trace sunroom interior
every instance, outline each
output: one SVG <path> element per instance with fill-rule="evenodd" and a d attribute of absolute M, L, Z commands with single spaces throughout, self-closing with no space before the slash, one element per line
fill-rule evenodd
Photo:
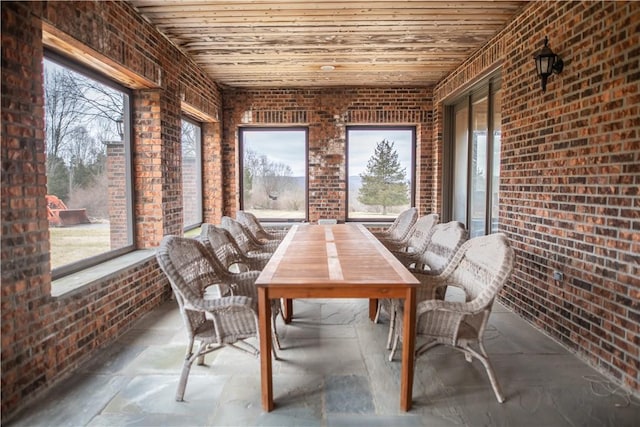
<path fill-rule="evenodd" d="M 496 404 L 480 367 L 478 385 L 491 409 L 464 411 L 480 401 L 468 396 L 447 404 L 437 392 L 456 397 L 455 386 L 415 389 L 413 411 L 403 415 L 397 405 L 397 392 L 382 391 L 379 381 L 392 380 L 399 367 L 384 361 L 363 370 L 390 370 L 372 386 L 372 404 L 344 409 L 326 389 L 341 381 L 326 378 L 317 409 L 312 387 L 301 391 L 312 396 L 297 402 L 295 386 L 281 397 L 281 412 L 261 413 L 259 385 L 246 390 L 251 416 L 211 415 L 225 405 L 241 415 L 245 409 L 219 390 L 189 410 L 189 402 L 166 402 L 171 414 L 159 410 L 140 424 L 279 425 L 436 425 L 485 423 L 535 425 L 542 408 L 558 410 L 558 417 L 541 418 L 549 425 L 608 424 L 629 425 L 640 416 L 640 8 L 638 2 L 490 1 L 457 2 L 403 1 L 305 2 L 288 0 L 242 2 L 133 0 L 108 2 L 2 2 L 2 418 L 16 425 L 47 425 L 47 418 L 71 425 L 136 424 L 135 419 L 103 412 L 126 390 L 143 376 L 99 371 L 100 402 L 89 418 L 64 418 L 83 413 L 83 391 L 57 402 L 55 397 L 92 362 L 126 349 L 133 334 L 154 333 L 153 321 L 182 334 L 171 289 L 154 256 L 164 235 L 197 236 L 203 223 L 217 224 L 243 210 L 255 213 L 269 228 L 280 229 L 307 222 L 362 223 L 373 231 L 387 227 L 404 207 L 416 207 L 420 215 L 438 214 L 441 222 L 461 221 L 472 238 L 502 232 L 515 252 L 514 272 L 498 296 L 494 327 L 510 329 L 510 339 L 538 334 L 532 342 L 551 352 L 563 351 L 584 368 L 566 375 L 599 375 L 608 386 L 605 399 L 584 376 L 570 383 L 594 396 L 589 417 L 579 410 L 583 394 L 569 402 L 559 398 L 568 382 L 558 379 L 555 395 L 536 395 L 544 403 L 528 402 L 516 370 L 495 368 L 508 395 L 505 404 Z M 309 314 L 308 323 L 328 323 L 319 313 L 326 309 L 361 347 L 381 339 L 382 348 L 372 351 L 384 359 L 384 328 L 359 315 L 355 327 L 346 312 L 366 310 L 358 301 L 322 302 L 301 301 L 300 312 Z M 371 202 L 360 191 L 372 157 L 387 148 L 396 158 L 407 196 L 387 203 Z M 541 77 L 535 59 L 547 46 L 564 65 Z M 207 373 L 193 381 L 194 390 L 207 391 Z M 282 338 L 305 340 L 303 331 L 289 329 Z M 162 384 L 174 387 L 178 376 L 174 368 Z M 241 368 L 259 371 L 258 361 L 249 358 Z M 77 405 L 62 413 L 55 403 L 69 405 L 72 396 Z M 233 364 L 235 355 L 224 355 L 215 362 Z M 194 409 L 206 418 L 178 417 Z M 326 349 L 318 353 L 329 359 L 341 357 Z M 83 244 L 100 238 L 104 245 Z M 121 402 L 122 414 L 133 410 Z M 519 409 L 507 406 L 520 398 Z M 61 102 L 60 93 L 75 94 Z M 364 395 L 357 382 L 354 395 Z M 353 380 L 343 365 L 340 373 Z"/>

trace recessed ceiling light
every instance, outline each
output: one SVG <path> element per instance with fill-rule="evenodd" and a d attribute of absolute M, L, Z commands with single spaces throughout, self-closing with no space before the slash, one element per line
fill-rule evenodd
<path fill-rule="evenodd" d="M 335 66 L 331 65 L 324 65 L 319 68 L 323 71 L 331 71 L 335 70 Z"/>

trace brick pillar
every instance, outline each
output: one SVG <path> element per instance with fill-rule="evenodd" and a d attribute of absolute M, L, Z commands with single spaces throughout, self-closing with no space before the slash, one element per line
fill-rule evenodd
<path fill-rule="evenodd" d="M 116 249 L 128 245 L 127 213 L 126 180 L 126 158 L 124 145 L 122 141 L 106 141 L 107 154 L 108 199 L 110 228 L 110 249 Z"/>
<path fill-rule="evenodd" d="M 163 104 L 161 90 L 145 90 L 137 92 L 134 98 L 134 129 L 133 164 L 136 193 L 135 200 L 136 224 L 135 245 L 137 249 L 149 248 L 157 246 L 165 234 L 182 234 L 182 209 L 180 166 L 179 122 L 169 133 L 168 125 L 163 125 L 163 116 L 167 121 L 168 113 L 162 114 L 166 109 L 160 108 Z"/>
<path fill-rule="evenodd" d="M 219 224 L 222 216 L 224 203 L 223 198 L 225 194 L 223 190 L 223 164 L 221 136 L 222 132 L 222 127 L 220 123 L 203 123 L 202 129 L 203 133 L 202 137 L 203 185 L 203 221 L 216 224 Z"/>
<path fill-rule="evenodd" d="M 183 202 L 183 216 L 185 224 L 189 224 L 190 225 L 198 214 L 197 209 L 199 205 L 198 200 L 200 196 L 197 191 L 197 186 L 199 177 L 197 176 L 198 169 L 195 158 L 182 159 L 182 180 Z"/>

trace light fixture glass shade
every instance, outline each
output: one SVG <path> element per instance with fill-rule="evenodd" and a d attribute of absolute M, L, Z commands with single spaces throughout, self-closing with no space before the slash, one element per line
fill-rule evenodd
<path fill-rule="evenodd" d="M 545 92 L 547 80 L 550 75 L 555 72 L 557 74 L 561 72 L 563 67 L 563 62 L 548 46 L 548 38 L 545 36 L 543 48 L 539 51 L 535 57 L 536 71 L 542 82 L 542 91 Z"/>
<path fill-rule="evenodd" d="M 540 54 L 536 58 L 536 66 L 538 75 L 541 76 L 545 75 L 549 76 L 552 72 L 552 66 L 555 59 L 555 54 L 550 55 Z"/>

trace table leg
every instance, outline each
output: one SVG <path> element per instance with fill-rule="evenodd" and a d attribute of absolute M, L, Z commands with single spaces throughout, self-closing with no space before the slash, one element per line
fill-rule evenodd
<path fill-rule="evenodd" d="M 283 312 L 284 310 L 283 317 L 284 323 L 286 324 L 290 323 L 293 316 L 293 300 L 285 297 L 284 301 Z"/>
<path fill-rule="evenodd" d="M 369 298 L 369 317 L 372 322 L 373 320 L 374 322 L 377 311 L 378 303 L 378 299 L 371 298 L 370 300 Z"/>
<path fill-rule="evenodd" d="M 265 287 L 258 287 L 259 330 L 260 352 L 261 384 L 261 397 L 263 410 L 270 412 L 273 408 L 272 360 L 272 348 L 271 313 L 271 309 L 269 300 L 268 291 Z"/>
<path fill-rule="evenodd" d="M 414 358 L 415 338 L 416 316 L 416 291 L 415 287 L 409 287 L 406 293 L 404 305 L 403 327 L 402 356 L 401 393 L 401 398 L 400 405 L 402 410 L 407 411 L 411 410 L 412 398 L 412 392 L 414 373 Z"/>

